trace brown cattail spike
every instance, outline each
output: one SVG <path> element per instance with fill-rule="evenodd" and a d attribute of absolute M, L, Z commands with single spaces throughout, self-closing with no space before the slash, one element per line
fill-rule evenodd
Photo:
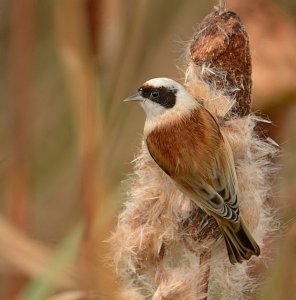
<path fill-rule="evenodd" d="M 241 117 L 249 114 L 251 101 L 251 89 L 252 85 L 251 76 L 251 60 L 248 36 L 244 27 L 239 18 L 234 12 L 227 11 L 216 10 L 206 17 L 199 26 L 191 45 L 191 57 L 195 64 L 201 67 L 202 79 L 212 86 L 219 90 L 224 90 L 228 96 L 234 97 L 237 103 L 232 112 Z"/>

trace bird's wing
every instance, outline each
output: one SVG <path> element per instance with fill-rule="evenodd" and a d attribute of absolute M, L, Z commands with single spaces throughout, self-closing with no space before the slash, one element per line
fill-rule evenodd
<path fill-rule="evenodd" d="M 197 205 L 206 210 L 208 214 L 228 220 L 232 222 L 238 222 L 239 218 L 239 210 L 237 198 L 237 182 L 235 169 L 231 149 L 226 141 L 222 145 L 224 149 L 220 151 L 216 151 L 216 155 L 212 164 L 207 166 L 212 170 L 212 178 L 209 180 L 201 180 L 201 176 L 196 172 L 194 167 L 186 174 L 173 178 L 176 182 L 181 190 L 191 198 Z"/>

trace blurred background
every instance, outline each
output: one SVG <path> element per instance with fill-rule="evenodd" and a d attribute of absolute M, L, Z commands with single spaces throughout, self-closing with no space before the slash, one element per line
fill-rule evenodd
<path fill-rule="evenodd" d="M 131 163 L 140 140 L 145 116 L 137 105 L 122 104 L 122 100 L 135 91 L 141 83 L 152 77 L 166 76 L 182 81 L 182 56 L 198 22 L 211 11 L 216 2 L 203 0 L 59 0 L 45 1 L 23 0 L 1 0 L 0 5 L 0 148 L 0 299 L 56 299 L 116 299 L 116 291 L 119 285 L 112 269 L 108 264 L 109 249 L 106 242 L 116 223 L 116 217 L 124 200 L 125 180 L 132 169 Z M 228 0 L 225 5 L 239 14 L 249 33 L 253 62 L 253 110 L 271 119 L 274 123 L 265 127 L 265 133 L 281 145 L 281 153 L 277 162 L 282 168 L 275 181 L 275 193 L 271 202 L 278 208 L 283 225 L 277 239 L 272 267 L 265 271 L 266 283 L 257 299 L 290 299 L 296 292 L 296 151 L 296 6 L 295 0 L 282 0 L 274 2 L 267 0 Z"/>

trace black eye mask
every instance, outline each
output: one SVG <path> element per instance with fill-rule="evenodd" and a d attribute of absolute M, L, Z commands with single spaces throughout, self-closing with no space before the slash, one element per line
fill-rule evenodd
<path fill-rule="evenodd" d="M 173 108 L 176 102 L 176 96 L 177 90 L 175 89 L 171 89 L 163 86 L 155 88 L 156 87 L 149 86 L 145 85 L 147 86 L 142 86 L 138 91 L 141 96 L 159 104 L 166 108 Z"/>

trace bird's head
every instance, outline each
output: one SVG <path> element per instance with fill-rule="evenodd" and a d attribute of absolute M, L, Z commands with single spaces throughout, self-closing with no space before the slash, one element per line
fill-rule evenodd
<path fill-rule="evenodd" d="M 145 112 L 147 117 L 147 121 L 156 121 L 161 119 L 163 120 L 164 116 L 171 117 L 176 115 L 181 115 L 189 112 L 197 106 L 197 102 L 193 96 L 186 90 L 184 86 L 173 80 L 168 78 L 154 78 L 144 83 L 138 90 L 137 94 L 124 100 L 127 101 L 139 101 Z"/>

